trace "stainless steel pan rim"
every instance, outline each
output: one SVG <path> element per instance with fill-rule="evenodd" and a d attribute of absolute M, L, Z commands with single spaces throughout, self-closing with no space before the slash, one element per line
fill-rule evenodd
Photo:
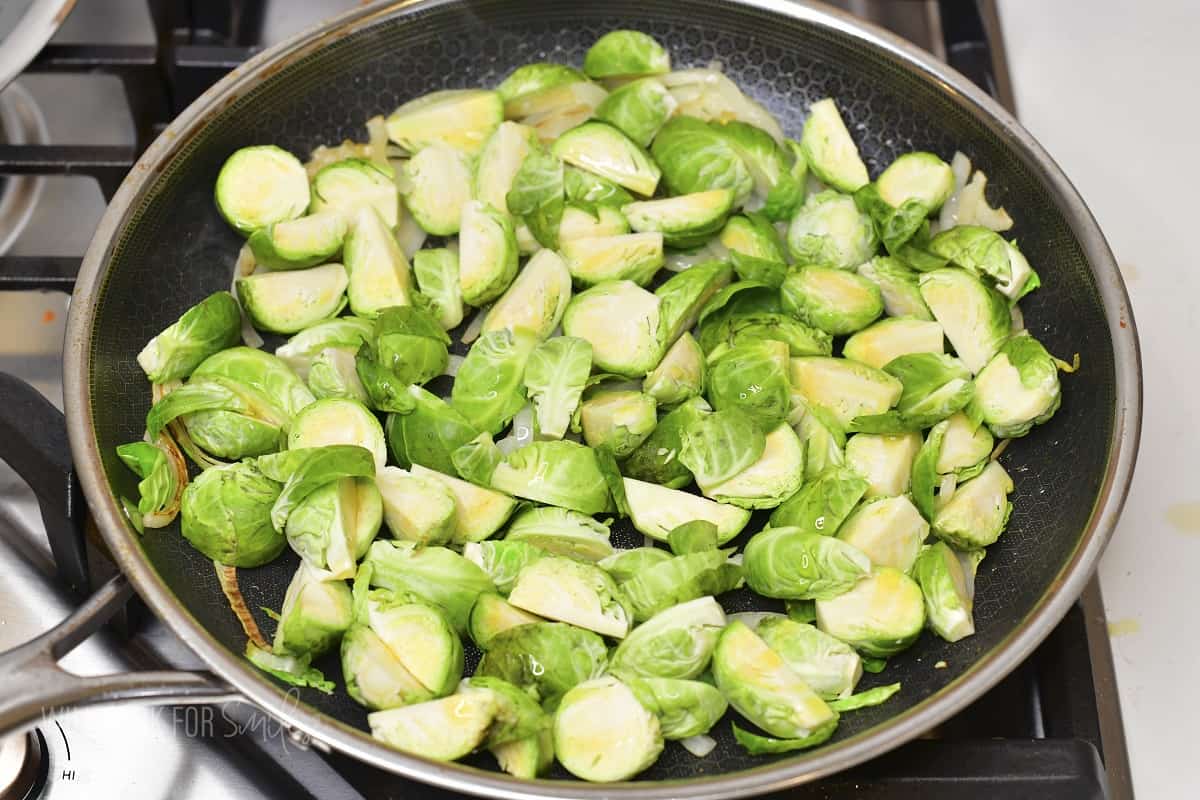
<path fill-rule="evenodd" d="M 779 790 L 845 769 L 912 740 L 966 707 L 1024 660 L 1062 618 L 1089 579 L 1120 515 L 1135 464 L 1141 425 L 1141 362 L 1132 312 L 1116 262 L 1095 221 L 1071 183 L 1047 153 L 1010 114 L 961 75 L 897 37 L 828 7 L 780 0 L 738 0 L 744 4 L 850 35 L 884 52 L 933 81 L 980 117 L 1042 176 L 1085 251 L 1097 281 L 1114 350 L 1116 413 L 1106 469 L 1095 511 L 1075 553 L 1023 625 L 951 685 L 883 726 L 796 758 L 730 774 L 675 781 L 597 785 L 571 781 L 526 781 L 461 765 L 433 762 L 395 751 L 371 739 L 368 734 L 302 706 L 236 654 L 225 648 L 186 610 L 142 554 L 103 473 L 94 434 L 88 382 L 95 306 L 90 300 L 103 288 L 107 264 L 118 235 L 158 170 L 205 119 L 274 70 L 315 49 L 328 40 L 408 9 L 434 7 L 450 0 L 391 2 L 385 0 L 338 17 L 258 55 L 209 89 L 148 148 L 119 189 L 100 224 L 81 267 L 66 330 L 64 396 L 71 449 L 91 512 L 118 562 L 146 602 L 218 674 L 247 699 L 298 732 L 377 767 L 455 791 L 504 798 L 637 796 L 665 800 L 682 795 L 703 800 Z"/>

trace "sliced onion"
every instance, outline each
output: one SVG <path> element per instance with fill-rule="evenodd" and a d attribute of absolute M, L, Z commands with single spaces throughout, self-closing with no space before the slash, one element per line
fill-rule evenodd
<path fill-rule="evenodd" d="M 945 505 L 951 498 L 956 490 L 957 484 L 957 477 L 953 472 L 943 476 L 939 485 L 938 493 L 935 499 L 935 508 L 939 509 Z"/>
<path fill-rule="evenodd" d="M 254 328 L 238 297 L 237 286 L 238 279 L 261 271 L 248 245 L 244 244 L 240 250 L 235 264 L 231 281 L 230 292 L 238 303 L 241 320 L 241 336 L 245 345 L 252 348 L 261 348 L 265 341 Z"/>
<path fill-rule="evenodd" d="M 1014 334 L 1019 332 L 1025 330 L 1025 325 L 1023 317 L 1023 314 L 1018 305 L 1014 304 L 1010 309 L 1011 323 L 1011 330 Z"/>
<path fill-rule="evenodd" d="M 214 560 L 213 562 L 220 586 L 230 604 L 231 609 L 241 625 L 248 639 L 257 646 L 265 650 L 271 650 L 271 646 L 266 640 L 253 617 L 241 593 L 239 588 L 236 568 Z"/>
<path fill-rule="evenodd" d="M 428 235 L 417 223 L 410 213 L 402 213 L 400 221 L 397 226 L 395 235 L 398 243 L 406 258 L 411 260 L 415 254 L 423 245 Z"/>
<path fill-rule="evenodd" d="M 368 134 L 368 148 L 370 161 L 385 167 L 388 163 L 388 139 L 385 122 L 383 116 L 376 116 L 365 121 Z"/>
<path fill-rule="evenodd" d="M 657 78 L 667 87 L 677 104 L 676 113 L 706 120 L 728 121 L 739 120 L 756 126 L 766 131 L 778 142 L 782 143 L 784 136 L 778 121 L 759 103 L 745 96 L 734 82 L 717 69 L 696 68 L 668 73 Z"/>
<path fill-rule="evenodd" d="M 1007 230 L 1012 227 L 1013 221 L 1004 208 L 992 208 L 987 202 L 985 194 L 988 176 L 978 169 L 971 175 L 971 161 L 962 152 L 956 152 L 950 165 L 955 178 L 955 189 L 943 205 L 933 232 L 943 231 L 959 225 L 979 225 L 998 232 Z"/>
<path fill-rule="evenodd" d="M 164 453 L 171 468 L 175 474 L 176 486 L 173 494 L 166 506 L 143 515 L 141 520 L 145 528 L 162 528 L 171 524 L 179 513 L 182 495 L 189 481 L 187 464 L 179 448 L 167 432 L 163 431 L 153 444 Z M 148 433 L 145 438 L 150 441 Z"/>
<path fill-rule="evenodd" d="M 787 617 L 786 615 L 779 612 L 752 612 L 739 612 L 727 615 L 727 622 L 741 622 L 752 630 L 756 630 L 760 623 L 767 619 Z"/>
<path fill-rule="evenodd" d="M 737 553 L 728 557 L 728 562 L 741 566 L 743 564 L 744 554 L 742 553 Z"/>
<path fill-rule="evenodd" d="M 511 434 L 496 441 L 495 443 L 500 452 L 507 456 L 513 452 L 520 448 L 515 436 Z"/>
<path fill-rule="evenodd" d="M 1003 453 L 1007 448 L 1012 440 L 1010 439 L 1002 439 L 994 448 L 989 457 L 989 461 L 996 461 Z"/>
<path fill-rule="evenodd" d="M 981 549 L 967 552 L 955 550 L 954 552 L 959 561 L 964 577 L 964 585 L 968 599 L 973 601 L 975 594 L 975 579 L 978 566 L 985 556 L 987 552 Z"/>
<path fill-rule="evenodd" d="M 459 370 L 466 357 L 455 354 L 449 354 L 447 366 L 443 373 L 444 374 L 453 377 L 457 376 Z"/>
<path fill-rule="evenodd" d="M 516 439 L 518 449 L 532 443 L 534 436 L 534 423 L 532 406 L 527 403 L 515 414 L 512 424 L 512 436 Z"/>
<path fill-rule="evenodd" d="M 710 754 L 715 748 L 717 743 L 713 738 L 706 735 L 698 735 L 679 740 L 681 745 L 690 753 L 697 758 L 703 758 Z"/>
<path fill-rule="evenodd" d="M 488 312 L 491 309 L 489 305 L 479 309 L 475 316 L 468 325 L 461 338 L 462 343 L 469 345 L 479 337 Z"/>
<path fill-rule="evenodd" d="M 715 238 L 695 250 L 681 251 L 670 251 L 665 255 L 664 268 L 671 272 L 681 272 L 699 264 L 715 260 L 726 260 L 729 255 L 728 249 Z"/>

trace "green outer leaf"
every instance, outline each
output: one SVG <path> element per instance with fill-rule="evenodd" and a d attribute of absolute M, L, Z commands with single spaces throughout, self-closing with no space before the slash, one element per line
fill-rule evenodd
<path fill-rule="evenodd" d="M 157 437 L 171 421 L 181 416 L 199 411 L 212 410 L 227 410 L 253 416 L 257 409 L 240 387 L 220 379 L 192 381 L 171 392 L 154 404 L 146 416 L 146 430 L 151 437 Z M 277 417 L 281 417 L 277 410 L 273 410 Z"/>
<path fill-rule="evenodd" d="M 946 432 L 949 426 L 949 422 L 941 422 L 934 426 L 929 432 L 913 463 L 911 474 L 911 494 L 914 503 L 927 520 L 931 520 L 936 510 L 934 495 L 939 479 L 936 467 Z"/>
<path fill-rule="evenodd" d="M 892 684 L 872 688 L 843 698 L 827 701 L 830 708 L 839 713 L 879 705 L 900 691 L 902 685 L 897 682 Z"/>
<path fill-rule="evenodd" d="M 477 437 L 455 449 L 450 455 L 456 473 L 465 480 L 487 488 L 491 483 L 491 477 L 496 467 L 504 458 L 503 454 L 495 444 L 490 435 L 486 433 L 480 433 Z"/>
<path fill-rule="evenodd" d="M 945 267 L 949 263 L 947 259 L 930 251 L 931 236 L 929 223 L 925 220 L 910 239 L 893 254 L 898 260 L 911 269 L 921 272 L 927 272 Z"/>
<path fill-rule="evenodd" d="M 147 442 L 134 442 L 116 447 L 119 458 L 141 479 L 138 485 L 140 499 L 137 507 L 139 512 L 144 515 L 165 509 L 173 499 L 177 484 L 176 477 L 163 451 L 157 447 Z"/>
<path fill-rule="evenodd" d="M 790 349 L 785 350 L 772 340 L 736 344 L 720 353 L 714 350 L 710 355 L 706 385 L 708 399 L 718 414 L 731 410 L 737 410 L 749 417 L 766 433 L 787 417 L 791 407 L 791 388 L 787 372 L 786 356 L 790 353 Z M 782 367 L 777 350 L 784 350 Z M 707 485 L 702 479 L 701 486 Z"/>
<path fill-rule="evenodd" d="M 931 252 L 971 272 L 982 279 L 1003 283 L 1011 279 L 1012 273 L 1008 245 L 998 233 L 981 226 L 961 225 L 939 233 L 930 240 L 929 248 Z"/>
<path fill-rule="evenodd" d="M 563 163 L 555 156 L 538 148 L 530 150 L 514 178 L 505 200 L 512 215 L 522 217 L 539 243 L 548 248 L 556 248 L 558 244 L 558 230 L 565 205 Z"/>
<path fill-rule="evenodd" d="M 614 504 L 618 513 L 625 517 L 630 517 L 631 513 L 625 492 L 623 478 L 616 460 L 612 452 L 604 447 L 594 449 L 597 466 L 606 483 Z"/>
<path fill-rule="evenodd" d="M 445 474 L 459 474 L 453 456 L 457 450 L 477 438 L 482 433 L 454 408 L 437 396 L 418 386 L 413 385 L 408 388 L 408 393 L 413 400 L 412 408 L 406 412 L 389 414 L 385 424 L 389 449 L 399 465 L 407 469 L 415 463 Z"/>
<path fill-rule="evenodd" d="M 676 527 L 669 532 L 667 538 L 668 546 L 675 555 L 684 555 L 695 552 L 703 552 L 717 549 L 719 544 L 718 529 L 716 525 L 706 520 L 694 520 Z"/>
<path fill-rule="evenodd" d="M 688 427 L 701 418 L 708 405 L 698 398 L 692 398 L 662 417 L 652 434 L 623 462 L 624 474 L 632 478 L 676 489 L 682 488 L 693 482 L 693 475 L 679 458 L 683 445 L 683 438 Z"/>
<path fill-rule="evenodd" d="M 297 687 L 315 689 L 325 694 L 332 694 L 336 686 L 334 682 L 327 680 L 320 670 L 309 665 L 308 657 L 280 656 L 259 648 L 251 642 L 246 642 L 245 657 L 258 668 L 284 682 Z"/>
<path fill-rule="evenodd" d="M 734 588 L 742 582 L 743 572 L 740 566 L 728 561 L 728 553 L 720 550 L 708 550 L 675 557 L 644 569 L 621 585 L 633 606 L 635 620 L 641 622 L 672 606 L 708 595 L 719 595 Z"/>
<path fill-rule="evenodd" d="M 450 405 L 479 430 L 496 435 L 525 404 L 524 372 L 531 354 L 538 343 L 536 337 L 521 329 L 513 331 L 508 328 L 484 333 L 472 346 L 460 367 L 452 388 Z"/>
<path fill-rule="evenodd" d="M 814 623 L 816 619 L 815 600 L 789 600 L 784 602 L 788 618 L 796 622 L 803 623 Z"/>
<path fill-rule="evenodd" d="M 745 546 L 744 563 L 747 585 L 762 596 L 786 599 L 832 599 L 851 589 L 860 579 L 872 573 L 870 559 L 851 545 L 833 537 L 810 533 L 794 528 L 768 528 L 753 536 Z"/>
<path fill-rule="evenodd" d="M 634 197 L 625 189 L 607 178 L 567 165 L 564 172 L 564 188 L 568 202 L 576 204 L 606 206 L 618 208 L 634 201 Z"/>
<path fill-rule="evenodd" d="M 155 336 L 139 354 L 138 361 L 151 383 L 162 383 L 188 377 L 194 369 L 208 357 L 237 343 L 240 339 L 241 316 L 237 302 L 229 292 L 221 291 L 211 295 L 189 309 L 174 323 Z"/>
<path fill-rule="evenodd" d="M 595 633 L 563 623 L 546 622 L 523 625 L 503 631 L 493 639 L 475 674 L 501 678 L 530 692 L 546 707 L 552 708 L 570 688 L 584 681 L 600 676 L 606 667 L 608 655 L 603 639 Z"/>
<path fill-rule="evenodd" d="M 765 448 L 765 435 L 755 420 L 741 410 L 731 409 L 708 414 L 700 418 L 683 431 L 679 460 L 696 478 L 701 485 L 716 485 L 738 474 L 760 458 Z"/>
<path fill-rule="evenodd" d="M 827 741 L 836 729 L 836 717 L 833 724 L 823 727 L 806 737 L 795 739 L 782 739 L 753 734 L 739 727 L 736 722 L 732 723 L 732 729 L 736 741 L 752 755 L 760 755 L 779 754 L 814 747 Z"/>
<path fill-rule="evenodd" d="M 863 670 L 868 673 L 875 674 L 881 673 L 887 667 L 887 658 L 864 655 L 861 655 Z"/>
<path fill-rule="evenodd" d="M 321 447 L 297 449 L 261 457 L 255 462 L 265 476 L 284 485 L 272 508 L 271 520 L 277 532 L 282 533 L 293 509 L 313 491 L 326 483 L 346 477 L 375 477 L 375 463 L 373 454 L 367 449 L 353 445 L 328 445 Z"/>
<path fill-rule="evenodd" d="M 593 515 L 602 513 L 611 509 L 612 503 L 607 481 L 598 464 L 594 450 L 569 440 L 534 442 L 509 454 L 493 473 L 492 487 L 516 496 Z"/>
<path fill-rule="evenodd" d="M 362 566 L 371 566 L 370 581 L 371 585 L 401 593 L 408 593 L 440 609 L 460 635 L 466 631 L 472 607 L 481 593 L 496 590 L 493 581 L 481 567 L 450 549 L 438 546 L 419 546 L 412 542 L 389 540 L 377 540 L 371 546 Z"/>
<path fill-rule="evenodd" d="M 770 517 L 772 527 L 794 527 L 806 532 L 827 536 L 834 536 L 840 526 L 861 500 L 870 484 L 852 469 L 840 467 L 829 468 L 777 508 Z"/>
<path fill-rule="evenodd" d="M 572 416 L 578 407 L 592 364 L 592 347 L 588 341 L 577 337 L 558 336 L 541 343 L 531 354 L 526 365 L 524 381 L 529 398 L 533 403 L 536 432 L 540 438 L 561 439 L 566 432 Z"/>

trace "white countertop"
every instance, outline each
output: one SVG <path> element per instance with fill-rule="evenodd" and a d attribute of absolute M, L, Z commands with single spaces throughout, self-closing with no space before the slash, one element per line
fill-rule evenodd
<path fill-rule="evenodd" d="M 1140 335 L 1144 366 L 1144 425 L 1136 474 L 1121 523 L 1101 563 L 1100 572 L 1135 787 L 1140 798 L 1195 797 L 1200 786 L 1199 748 L 1192 733 L 1200 702 L 1200 623 L 1200 485 L 1194 464 L 1200 449 L 1198 351 L 1200 344 L 1200 269 L 1197 220 L 1200 142 L 1200 3 L 1184 0 L 1132 3 L 1125 0 L 1001 0 L 1000 13 L 1020 119 L 1061 165 L 1099 220 L 1124 274 Z"/>

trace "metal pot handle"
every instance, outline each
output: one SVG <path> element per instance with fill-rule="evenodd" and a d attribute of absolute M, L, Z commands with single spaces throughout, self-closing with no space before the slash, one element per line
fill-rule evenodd
<path fill-rule="evenodd" d="M 0 693 L 0 737 L 31 727 L 63 710 L 110 703 L 133 702 L 156 704 L 206 704 L 240 699 L 237 692 L 210 674 L 180 671 L 146 671 L 93 676 L 79 676 L 62 669 L 57 662 L 107 622 L 132 597 L 132 589 L 124 576 L 118 575 L 105 584 L 61 623 L 32 641 L 0 654 L 0 675 L 4 676 L 4 692 Z"/>

